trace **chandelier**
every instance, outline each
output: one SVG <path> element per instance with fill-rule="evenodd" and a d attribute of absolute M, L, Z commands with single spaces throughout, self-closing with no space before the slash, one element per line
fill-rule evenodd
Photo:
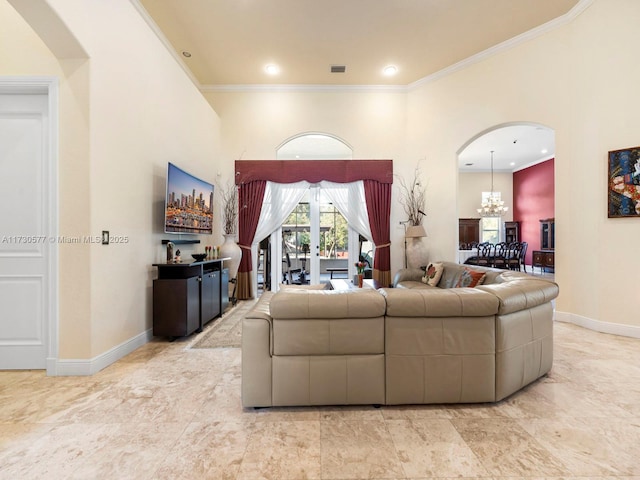
<path fill-rule="evenodd" d="M 500 196 L 494 192 L 493 171 L 493 157 L 494 151 L 491 151 L 491 190 L 487 200 L 482 202 L 481 207 L 476 210 L 481 217 L 500 217 L 507 213 L 508 207 L 504 207 L 504 201 L 500 200 Z"/>

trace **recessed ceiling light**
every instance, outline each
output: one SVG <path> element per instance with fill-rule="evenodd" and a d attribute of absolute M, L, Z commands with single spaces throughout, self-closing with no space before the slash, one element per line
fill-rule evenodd
<path fill-rule="evenodd" d="M 515 162 L 511 162 L 510 165 L 511 166 L 515 166 Z"/>
<path fill-rule="evenodd" d="M 541 150 L 542 155 L 543 154 L 545 154 L 549 151 L 546 149 L 545 149 Z"/>
<path fill-rule="evenodd" d="M 387 65 L 389 66 L 384 67 L 383 71 L 384 75 L 388 76 L 392 76 L 396 74 L 398 72 L 398 68 L 396 66 L 392 65 Z"/>
<path fill-rule="evenodd" d="M 278 74 L 280 70 L 278 66 L 274 64 L 269 64 L 265 66 L 265 71 L 270 75 L 274 75 Z"/>
<path fill-rule="evenodd" d="M 183 51 L 182 54 L 184 57 L 189 58 L 193 55 L 191 53 L 187 51 Z"/>

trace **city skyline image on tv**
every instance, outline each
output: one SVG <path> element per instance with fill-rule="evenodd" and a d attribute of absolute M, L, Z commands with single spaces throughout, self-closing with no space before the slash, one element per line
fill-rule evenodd
<path fill-rule="evenodd" d="M 165 233 L 174 233 L 212 234 L 213 208 L 214 185 L 190 174 L 171 163 L 168 163 L 167 178 L 167 186 L 165 202 Z"/>

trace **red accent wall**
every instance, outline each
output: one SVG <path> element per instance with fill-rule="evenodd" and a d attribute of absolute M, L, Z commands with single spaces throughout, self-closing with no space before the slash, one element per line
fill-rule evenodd
<path fill-rule="evenodd" d="M 555 218 L 554 184 L 554 159 L 549 160 L 519 171 L 513 174 L 513 219 L 520 222 L 521 240 L 528 242 L 528 248 L 525 263 L 530 265 L 532 261 L 532 251 L 540 249 L 540 219 Z"/>

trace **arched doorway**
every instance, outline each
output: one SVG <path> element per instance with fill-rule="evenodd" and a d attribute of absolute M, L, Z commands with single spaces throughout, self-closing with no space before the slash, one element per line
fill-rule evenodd
<path fill-rule="evenodd" d="M 541 220 L 554 217 L 553 167 L 555 156 L 555 131 L 547 126 L 531 122 L 512 122 L 494 126 L 478 133 L 463 145 L 458 152 L 458 211 L 460 236 L 477 224 L 478 241 L 505 241 L 513 238 L 508 234 L 511 228 L 517 228 L 518 241 L 526 241 L 528 246 L 525 264 L 531 265 L 533 251 L 540 248 L 540 236 Z M 499 195 L 509 209 L 502 217 L 479 215 L 478 208 L 491 189 Z M 465 252 L 459 250 L 458 259 L 461 263 L 464 259 Z M 489 164 L 493 150 L 493 173 Z"/>

